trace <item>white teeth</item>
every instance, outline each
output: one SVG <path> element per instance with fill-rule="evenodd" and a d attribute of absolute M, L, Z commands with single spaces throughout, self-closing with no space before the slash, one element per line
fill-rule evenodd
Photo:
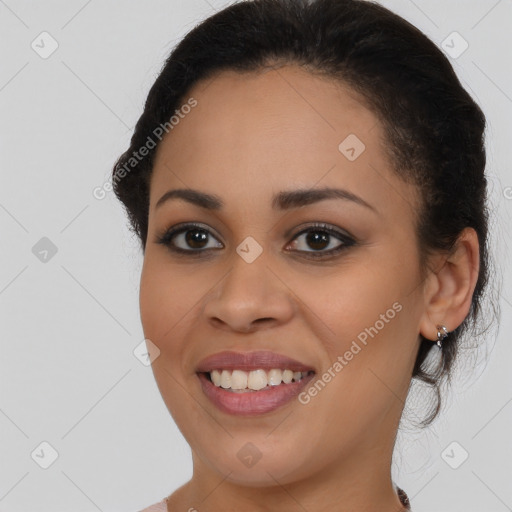
<path fill-rule="evenodd" d="M 268 373 L 268 383 L 273 386 L 281 384 L 282 378 L 282 371 L 279 369 L 271 369 Z"/>
<path fill-rule="evenodd" d="M 221 383 L 221 373 L 217 370 L 213 370 L 210 374 L 212 382 L 218 387 L 220 387 Z"/>
<path fill-rule="evenodd" d="M 230 388 L 231 388 L 231 372 L 227 370 L 223 370 L 221 374 L 221 379 L 220 386 L 225 389 Z"/>
<path fill-rule="evenodd" d="M 257 370 L 249 372 L 247 384 L 247 388 L 254 390 L 259 390 L 267 386 L 268 382 L 267 380 L 267 376 L 265 371 L 261 369 L 262 370 Z"/>
<path fill-rule="evenodd" d="M 238 370 L 234 370 L 232 373 L 231 378 L 231 388 L 234 389 L 241 390 L 246 388 L 248 383 L 248 376 L 246 372 Z"/>
<path fill-rule="evenodd" d="M 286 384 L 291 382 L 293 378 L 293 372 L 290 370 L 285 370 L 283 373 L 282 379 L 285 384 L 286 382 Z"/>
<path fill-rule="evenodd" d="M 250 390 L 257 391 L 270 386 L 276 386 L 282 383 L 288 384 L 293 381 L 297 382 L 307 375 L 309 372 L 294 372 L 288 369 L 283 370 L 279 369 L 272 369 L 267 372 L 263 369 L 259 369 L 248 372 L 241 370 L 211 370 L 210 375 L 211 381 L 215 386 L 238 391 L 245 390 Z"/>

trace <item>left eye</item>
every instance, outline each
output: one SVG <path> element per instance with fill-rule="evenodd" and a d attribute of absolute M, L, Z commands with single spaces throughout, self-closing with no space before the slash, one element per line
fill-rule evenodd
<path fill-rule="evenodd" d="M 224 246 L 214 238 L 209 230 L 208 230 L 200 226 L 191 225 L 171 230 L 164 235 L 159 241 L 175 250 L 185 252 L 197 252 L 204 249 L 220 248 Z"/>
<path fill-rule="evenodd" d="M 337 251 L 351 245 L 351 241 L 348 236 L 325 227 L 320 228 L 314 227 L 315 228 L 310 228 L 298 234 L 289 245 L 295 250 L 306 252 L 317 252 L 328 253 Z"/>

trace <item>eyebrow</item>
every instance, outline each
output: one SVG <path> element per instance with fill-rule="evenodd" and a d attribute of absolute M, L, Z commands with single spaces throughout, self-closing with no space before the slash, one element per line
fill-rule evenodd
<path fill-rule="evenodd" d="M 328 199 L 339 199 L 353 202 L 359 205 L 367 208 L 378 214 L 377 209 L 360 197 L 349 191 L 344 189 L 324 187 L 326 188 L 321 188 L 286 191 L 280 192 L 273 197 L 272 202 L 273 209 L 282 211 L 301 207 Z M 159 208 L 164 203 L 172 199 L 180 199 L 205 209 L 214 210 L 221 210 L 225 204 L 219 196 L 198 191 L 191 189 L 174 189 L 166 192 L 157 202 L 155 208 Z"/>

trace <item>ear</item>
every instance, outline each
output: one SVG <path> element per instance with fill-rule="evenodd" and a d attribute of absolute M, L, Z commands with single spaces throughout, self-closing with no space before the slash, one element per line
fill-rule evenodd
<path fill-rule="evenodd" d="M 424 298 L 425 310 L 420 321 L 420 332 L 425 338 L 437 341 L 437 325 L 444 325 L 450 333 L 462 323 L 469 313 L 473 294 L 479 274 L 479 245 L 477 233 L 473 228 L 466 228 L 460 235 L 452 252 L 448 256 L 444 255 L 437 258 L 438 270 L 431 271 L 424 286 Z"/>

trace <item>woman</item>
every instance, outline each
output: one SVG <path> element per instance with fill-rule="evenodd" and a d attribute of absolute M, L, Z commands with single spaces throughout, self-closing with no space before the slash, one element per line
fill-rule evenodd
<path fill-rule="evenodd" d="M 113 174 L 115 192 L 124 205 L 144 253 L 140 293 L 141 318 L 157 384 L 168 409 L 192 449 L 194 472 L 190 481 L 147 511 L 175 510 L 208 512 L 222 510 L 394 511 L 411 509 L 406 493 L 392 481 L 390 471 L 394 443 L 411 379 L 420 379 L 438 390 L 441 381 L 449 377 L 462 335 L 476 322 L 488 276 L 487 217 L 483 113 L 462 87 L 444 54 L 416 28 L 379 5 L 357 0 L 256 0 L 241 2 L 224 9 L 194 28 L 172 52 L 151 90 L 128 149 L 117 162 Z M 439 399 L 423 420 L 426 426 L 439 414 Z"/>

